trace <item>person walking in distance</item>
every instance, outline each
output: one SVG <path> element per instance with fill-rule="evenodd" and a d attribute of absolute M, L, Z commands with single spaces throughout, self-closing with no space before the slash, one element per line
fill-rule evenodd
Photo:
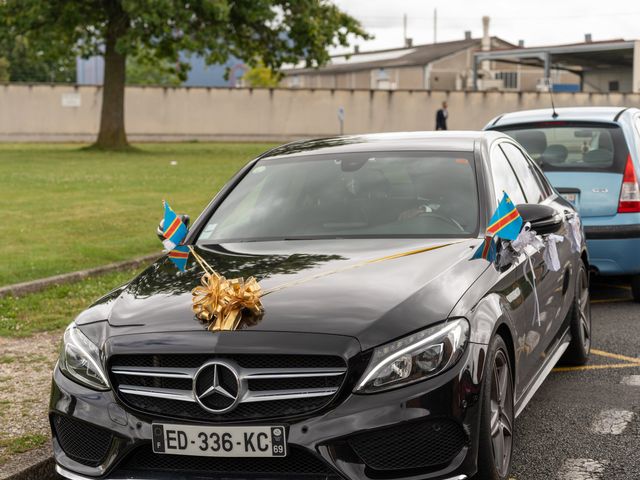
<path fill-rule="evenodd" d="M 437 111 L 436 118 L 436 130 L 447 130 L 447 119 L 448 117 L 447 102 L 442 102 L 442 108 Z"/>

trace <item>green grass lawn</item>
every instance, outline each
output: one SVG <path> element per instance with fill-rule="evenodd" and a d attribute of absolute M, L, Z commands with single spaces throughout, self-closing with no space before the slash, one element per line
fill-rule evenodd
<path fill-rule="evenodd" d="M 0 263 L 0 286 L 119 261 L 160 250 L 161 245 L 154 233 L 163 212 L 161 201 L 166 198 L 178 213 L 188 213 L 194 219 L 219 189 L 240 167 L 270 146 L 263 144 L 201 143 L 141 144 L 137 152 L 106 152 L 83 150 L 80 145 L 25 144 L 0 144 L 0 238 L 3 242 L 3 254 Z"/>
<path fill-rule="evenodd" d="M 0 448 L 2 448 L 6 451 L 4 455 L 0 455 L 0 465 L 4 463 L 10 455 L 13 455 L 26 452 L 44 445 L 49 439 L 49 437 L 41 434 L 31 434 L 0 441 Z"/>
<path fill-rule="evenodd" d="M 48 287 L 41 291 L 18 297 L 8 297 L 0 298 L 0 337 L 25 337 L 40 332 L 62 330 L 82 311 L 97 299 L 107 293 L 114 288 L 128 282 L 142 268 L 110 273 L 67 284 Z M 13 360 L 11 356 L 0 355 L 0 363 L 11 363 Z"/>

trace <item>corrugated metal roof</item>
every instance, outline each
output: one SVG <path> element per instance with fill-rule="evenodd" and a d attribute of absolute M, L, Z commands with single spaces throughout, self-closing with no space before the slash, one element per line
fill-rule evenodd
<path fill-rule="evenodd" d="M 294 68 L 282 70 L 287 74 L 308 73 L 334 73 L 355 71 L 376 68 L 417 66 L 424 66 L 436 60 L 469 48 L 480 48 L 481 39 L 467 39 L 463 40 L 414 46 L 410 48 L 403 48 L 339 55 L 333 57 L 329 64 L 318 69 L 312 68 Z M 492 40 L 498 40 L 506 45 L 510 43 L 492 36 Z"/>
<path fill-rule="evenodd" d="M 597 66 L 601 64 L 624 65 L 629 65 L 633 63 L 634 40 L 613 39 L 615 40 L 570 44 L 542 46 L 525 48 L 495 49 L 485 52 L 474 52 L 477 60 L 526 60 L 530 62 L 540 62 L 544 55 L 551 55 L 554 61 L 565 63 L 575 62 L 575 65 L 588 65 Z"/>

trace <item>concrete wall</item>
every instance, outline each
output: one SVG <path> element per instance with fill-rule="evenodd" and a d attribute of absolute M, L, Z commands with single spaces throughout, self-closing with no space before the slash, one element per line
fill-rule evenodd
<path fill-rule="evenodd" d="M 633 72 L 629 69 L 608 69 L 601 71 L 590 71 L 584 73 L 584 90 L 588 92 L 609 92 L 609 82 L 616 81 L 618 82 L 619 91 L 628 92 L 632 91 L 633 85 Z"/>
<path fill-rule="evenodd" d="M 411 67 L 406 67 L 398 69 L 398 82 L 397 89 L 423 89 L 425 81 L 424 76 L 424 66 L 413 66 Z"/>
<path fill-rule="evenodd" d="M 492 117 L 508 111 L 549 107 L 549 97 L 546 93 L 460 92 L 342 90 L 183 88 L 158 88 L 128 87 L 126 94 L 126 128 L 132 140 L 282 140 L 338 134 L 337 108 L 345 107 L 345 133 L 428 130 L 433 129 L 435 112 L 444 99 L 449 103 L 449 125 L 451 129 L 481 129 Z M 0 141 L 92 141 L 98 131 L 102 89 L 98 87 L 85 86 L 13 85 L 0 85 Z M 556 106 L 618 105 L 623 106 L 640 106 L 640 94 L 602 94 L 576 93 L 554 95 Z"/>

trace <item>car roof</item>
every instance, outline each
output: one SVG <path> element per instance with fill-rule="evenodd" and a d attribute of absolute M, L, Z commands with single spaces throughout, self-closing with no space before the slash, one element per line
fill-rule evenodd
<path fill-rule="evenodd" d="M 259 158 L 265 158 L 287 156 L 344 153 L 352 153 L 372 151 L 385 151 L 416 150 L 473 152 L 476 142 L 489 143 L 498 138 L 511 138 L 498 132 L 482 131 L 450 131 L 426 132 L 398 132 L 334 137 L 297 141 L 277 147 L 265 153 Z"/>
<path fill-rule="evenodd" d="M 610 123 L 616 121 L 620 114 L 629 108 L 621 107 L 608 106 L 604 107 L 578 107 L 556 108 L 557 117 L 553 117 L 553 108 L 520 111 L 505 114 L 492 119 L 485 128 L 493 128 L 510 125 L 525 123 L 544 121 L 588 121 L 605 122 Z"/>

